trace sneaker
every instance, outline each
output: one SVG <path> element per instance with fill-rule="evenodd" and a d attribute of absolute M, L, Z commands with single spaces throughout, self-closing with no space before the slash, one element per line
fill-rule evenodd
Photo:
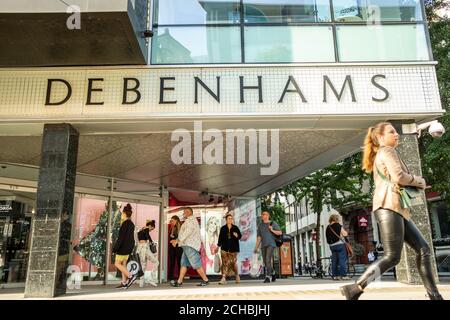
<path fill-rule="evenodd" d="M 222 279 L 217 283 L 220 285 L 225 285 L 227 282 L 225 278 L 223 276 Z"/>
<path fill-rule="evenodd" d="M 265 279 L 263 283 L 270 283 L 271 281 L 272 280 L 268 277 L 265 277 Z"/>
<path fill-rule="evenodd" d="M 209 281 L 200 280 L 202 281 L 198 284 L 196 285 L 201 287 L 209 285 Z"/>
<path fill-rule="evenodd" d="M 347 276 L 343 276 L 345 277 L 342 277 L 339 279 L 344 280 L 351 280 L 351 278 Z"/>
<path fill-rule="evenodd" d="M 338 281 L 341 279 L 338 277 L 332 277 L 332 280 L 334 281 Z"/>
<path fill-rule="evenodd" d="M 180 287 L 184 284 L 182 283 L 180 283 L 176 280 L 171 280 L 170 283 L 171 286 L 174 287 Z"/>
<path fill-rule="evenodd" d="M 155 287 L 159 286 L 158 285 L 156 282 L 150 281 L 149 284 Z"/>
<path fill-rule="evenodd" d="M 137 277 L 138 276 L 134 275 L 132 277 L 128 279 L 128 281 L 126 285 L 126 289 L 127 289 L 136 281 Z"/>
<path fill-rule="evenodd" d="M 126 284 L 124 284 L 121 282 L 118 286 L 114 287 L 117 289 L 121 289 L 126 287 Z"/>
<path fill-rule="evenodd" d="M 272 277 L 271 281 L 272 279 L 272 282 L 274 282 L 276 281 L 276 274 L 273 274 Z"/>

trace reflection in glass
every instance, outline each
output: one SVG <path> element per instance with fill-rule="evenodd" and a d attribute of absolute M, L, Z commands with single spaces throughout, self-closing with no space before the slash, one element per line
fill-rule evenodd
<path fill-rule="evenodd" d="M 279 23 L 302 22 L 325 22 L 331 20 L 329 0 L 244 0 L 245 23 L 257 23 L 274 22 Z"/>
<path fill-rule="evenodd" d="M 106 241 L 108 218 L 108 210 L 109 204 L 107 200 L 102 200 L 86 198 L 76 198 L 75 209 L 75 216 L 73 220 L 74 226 L 72 240 L 73 251 L 72 258 L 72 264 L 79 268 L 84 281 L 95 280 L 103 280 L 105 275 L 106 265 Z"/>
<path fill-rule="evenodd" d="M 365 26 L 341 26 L 337 27 L 337 40 L 340 58 L 340 61 L 346 62 L 361 61 L 424 61 L 429 60 L 429 56 L 424 27 L 423 25 L 389 25 Z"/>
<path fill-rule="evenodd" d="M 422 14 L 420 0 L 333 0 L 334 15 L 336 22 L 343 22 L 376 21 L 401 21 L 405 22 L 418 21 L 422 21 Z"/>
<path fill-rule="evenodd" d="M 239 0 L 163 0 L 156 0 L 155 3 L 156 12 L 155 17 L 155 23 L 162 25 L 198 24 L 223 23 L 239 23 L 240 17 L 240 7 Z"/>
<path fill-rule="evenodd" d="M 247 63 L 274 62 L 334 62 L 335 60 L 332 28 L 327 26 L 301 26 L 290 27 L 284 26 L 255 26 L 251 27 L 245 27 L 245 55 Z"/>
<path fill-rule="evenodd" d="M 237 63 L 241 62 L 240 36 L 240 31 L 239 27 L 208 27 L 165 27 L 156 29 L 153 39 L 152 50 L 152 64 L 158 64 L 195 63 Z"/>
<path fill-rule="evenodd" d="M 0 200 L 0 283 L 10 283 L 25 282 L 28 262 L 31 230 L 31 206 L 22 202 L 9 200 Z M 31 194 L 30 198 L 35 197 Z"/>

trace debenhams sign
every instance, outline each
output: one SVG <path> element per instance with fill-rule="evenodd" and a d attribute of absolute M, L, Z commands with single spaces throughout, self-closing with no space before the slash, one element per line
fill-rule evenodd
<path fill-rule="evenodd" d="M 71 99 L 73 90 L 70 82 L 62 78 L 48 78 L 45 103 L 46 106 L 56 106 L 65 104 Z M 322 102 L 326 104 L 329 100 L 329 91 L 334 95 L 333 100 L 338 102 L 342 100 L 345 91 L 347 90 L 351 97 L 351 102 L 357 102 L 354 85 L 351 75 L 345 75 L 345 80 L 336 87 L 328 75 L 323 75 L 322 80 Z M 141 89 L 141 79 L 133 77 L 122 77 L 121 95 L 122 99 L 119 103 L 123 105 L 129 105 L 138 104 L 141 100 L 142 96 Z M 85 106 L 101 105 L 105 104 L 101 94 L 104 90 L 105 82 L 105 78 L 87 78 L 86 94 Z M 197 104 L 199 99 L 199 90 L 202 89 L 214 99 L 217 103 L 221 103 L 221 76 L 216 76 L 215 86 L 213 88 L 206 84 L 200 77 L 194 76 L 191 80 L 192 84 L 191 86 L 194 91 L 194 98 L 192 103 Z M 256 92 L 258 103 L 264 103 L 263 76 L 256 76 L 257 85 L 248 85 L 244 76 L 239 76 L 239 101 L 235 102 L 245 103 L 246 92 Z M 290 75 L 286 77 L 284 89 L 279 92 L 280 98 L 276 101 L 269 101 L 272 103 L 283 103 L 287 94 L 295 94 L 302 103 L 309 103 L 307 97 L 299 85 L 294 76 Z M 158 94 L 159 98 L 159 104 L 178 104 L 176 99 L 168 97 L 169 92 L 176 92 L 176 77 L 160 77 Z M 390 95 L 389 90 L 380 82 L 387 79 L 385 74 L 374 74 L 367 85 L 379 90 L 378 97 L 372 95 L 371 100 L 375 102 L 382 102 L 387 100 Z M 58 99 L 52 99 L 52 88 L 57 85 L 64 86 L 66 91 L 65 96 Z"/>
<path fill-rule="evenodd" d="M 59 69 L 0 71 L 0 107 L 5 119 L 28 118 L 54 118 L 61 119 L 119 117 L 124 118 L 176 115 L 247 115 L 269 114 L 277 115 L 306 114 L 314 115 L 430 112 L 441 111 L 434 68 L 431 64 L 414 66 L 342 66 L 320 67 L 199 68 L 173 69 L 154 68 L 84 69 L 67 70 Z"/>

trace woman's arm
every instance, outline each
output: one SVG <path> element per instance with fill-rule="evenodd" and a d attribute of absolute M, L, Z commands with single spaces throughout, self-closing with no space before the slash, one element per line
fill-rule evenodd
<path fill-rule="evenodd" d="M 382 149 L 384 159 L 384 163 L 390 176 L 392 182 L 404 186 L 415 186 L 421 188 L 425 188 L 425 180 L 421 177 L 412 175 L 402 169 L 401 161 L 397 153 L 394 148 L 386 147 Z"/>
<path fill-rule="evenodd" d="M 242 235 L 239 228 L 236 226 L 235 227 L 235 231 L 238 235 L 237 239 L 240 240 L 242 237 Z"/>
<path fill-rule="evenodd" d="M 342 225 L 341 228 L 340 235 L 344 237 L 347 237 L 348 235 L 348 233 L 343 227 Z"/>
<path fill-rule="evenodd" d="M 124 224 L 123 224 L 120 226 L 119 233 L 118 237 L 114 245 L 113 249 L 113 253 L 117 253 L 117 252 L 122 244 L 125 240 L 125 237 L 126 231 L 124 227 Z"/>

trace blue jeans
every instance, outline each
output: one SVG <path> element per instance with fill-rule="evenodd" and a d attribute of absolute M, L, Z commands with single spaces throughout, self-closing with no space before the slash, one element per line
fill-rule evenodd
<path fill-rule="evenodd" d="M 191 247 L 187 246 L 182 246 L 183 250 L 183 253 L 181 259 L 181 266 L 184 267 L 191 267 L 196 270 L 202 267 L 200 252 Z"/>
<path fill-rule="evenodd" d="M 338 244 L 340 245 L 330 246 L 330 247 L 332 254 L 331 261 L 332 259 L 332 276 L 335 277 L 340 276 L 342 277 L 347 276 L 347 254 L 346 249 L 344 244 Z"/>

